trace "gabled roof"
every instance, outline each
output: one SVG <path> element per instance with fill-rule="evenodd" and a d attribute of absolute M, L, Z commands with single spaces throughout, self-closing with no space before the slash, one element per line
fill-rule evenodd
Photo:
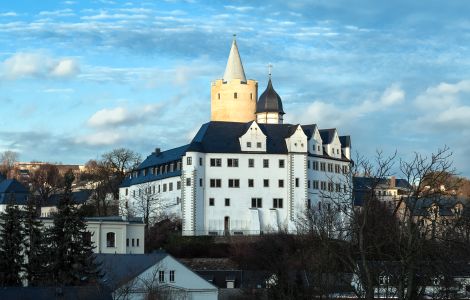
<path fill-rule="evenodd" d="M 449 195 L 434 195 L 417 199 L 412 197 L 405 200 L 406 205 L 410 209 L 412 214 L 416 216 L 428 216 L 430 212 L 430 208 L 435 204 L 439 209 L 439 215 L 444 216 L 454 216 L 453 208 L 460 202 L 467 210 L 470 204 L 470 199 L 461 196 Z"/>
<path fill-rule="evenodd" d="M 25 186 L 15 179 L 6 179 L 0 182 L 0 204 L 6 204 L 10 201 L 13 201 L 14 204 L 21 205 L 27 205 L 27 198 L 29 194 L 28 190 Z"/>
<path fill-rule="evenodd" d="M 18 181 L 15 179 L 6 179 L 0 182 L 0 193 L 27 193 L 29 192 L 27 188 Z"/>
<path fill-rule="evenodd" d="M 165 258 L 168 254 L 164 252 L 156 252 L 148 254 L 96 254 L 96 262 L 100 265 L 104 275 L 101 280 L 103 284 L 113 290 L 135 278 L 146 270 L 155 265 Z"/>
<path fill-rule="evenodd" d="M 323 144 L 330 144 L 333 140 L 336 130 L 336 129 L 332 128 L 334 129 L 323 129 L 319 130 L 320 134 L 320 135 L 322 139 Z"/>
<path fill-rule="evenodd" d="M 242 63 L 238 49 L 235 38 L 233 40 L 231 48 L 226 67 L 224 74 L 223 79 L 224 82 L 228 82 L 234 79 L 238 79 L 242 81 L 242 82 L 246 82 L 247 81 Z"/>
<path fill-rule="evenodd" d="M 347 147 L 351 148 L 351 141 L 350 136 L 341 136 L 339 137 L 341 145 L 342 148 Z"/>
<path fill-rule="evenodd" d="M 310 140 L 313 136 L 315 132 L 316 128 L 317 130 L 317 125 L 315 124 L 310 124 L 308 125 L 303 125 L 301 126 L 303 130 L 306 135 L 308 140 Z"/>

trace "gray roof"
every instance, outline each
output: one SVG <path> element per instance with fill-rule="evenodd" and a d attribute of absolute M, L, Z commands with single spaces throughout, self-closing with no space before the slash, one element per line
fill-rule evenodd
<path fill-rule="evenodd" d="M 407 206 L 412 212 L 413 215 L 418 216 L 428 216 L 430 213 L 430 208 L 434 205 L 439 206 L 439 216 L 453 216 L 454 214 L 453 210 L 457 204 L 461 204 L 465 207 L 463 208 L 469 210 L 470 199 L 466 197 L 461 196 L 449 195 L 441 195 L 437 194 L 435 195 L 416 199 L 412 197 L 405 200 Z"/>
<path fill-rule="evenodd" d="M 285 114 L 283 107 L 281 98 L 274 89 L 272 83 L 271 78 L 269 78 L 268 85 L 265 91 L 260 96 L 256 105 L 256 113 L 273 112 L 281 114 Z"/>
<path fill-rule="evenodd" d="M 139 176 L 129 176 L 122 182 L 121 187 L 125 187 L 133 185 L 181 175 L 181 170 L 176 170 L 170 172 L 155 174 L 148 173 L 144 176 L 142 170 L 151 167 L 160 165 L 171 162 L 178 161 L 188 152 L 217 153 L 242 153 L 239 138 L 244 135 L 254 121 L 244 123 L 238 122 L 230 122 L 212 121 L 202 125 L 190 144 L 176 148 L 161 152 L 159 154 L 153 153 L 137 168 Z M 291 136 L 296 130 L 299 125 L 295 124 L 257 124 L 267 137 L 266 154 L 287 154 L 288 151 L 285 139 Z M 316 124 L 301 126 L 309 138 L 315 130 Z M 345 156 L 341 159 L 332 158 L 326 154 L 318 155 L 309 154 L 309 156 L 339 160 L 350 161 Z"/>
<path fill-rule="evenodd" d="M 336 129 L 332 128 L 334 129 L 325 129 L 319 130 L 319 131 L 323 144 L 330 144 L 333 140 Z"/>
<path fill-rule="evenodd" d="M 11 200 L 18 205 L 26 205 L 29 193 L 28 189 L 25 186 L 15 179 L 6 179 L 0 182 L 0 204 L 7 204 Z"/>
<path fill-rule="evenodd" d="M 224 82 L 228 82 L 234 79 L 238 79 L 242 81 L 243 82 L 247 82 L 244 70 L 235 39 L 234 38 L 232 44 L 231 48 L 226 67 L 224 74 L 223 79 Z"/>
<path fill-rule="evenodd" d="M 148 254 L 96 254 L 96 262 L 101 265 L 102 273 L 103 271 L 102 283 L 106 286 L 113 290 L 122 285 L 128 282 L 165 258 L 168 254 L 164 252 L 156 252 Z"/>

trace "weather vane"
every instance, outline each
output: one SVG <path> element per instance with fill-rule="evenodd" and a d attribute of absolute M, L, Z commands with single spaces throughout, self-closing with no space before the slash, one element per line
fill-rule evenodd
<path fill-rule="evenodd" d="M 269 78 L 271 78 L 272 72 L 272 67 L 273 67 L 271 63 L 269 63 L 268 66 L 268 72 Z"/>

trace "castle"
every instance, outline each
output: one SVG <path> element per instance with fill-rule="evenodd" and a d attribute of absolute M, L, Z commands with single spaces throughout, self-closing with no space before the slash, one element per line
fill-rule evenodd
<path fill-rule="evenodd" d="M 284 112 L 281 98 L 275 90 L 270 75 L 267 87 L 258 98 L 258 82 L 246 78 L 236 41 L 234 38 L 223 77 L 211 83 L 211 121 L 202 125 L 190 144 L 165 151 L 157 149 L 144 160 L 137 169 L 128 175 L 120 187 L 120 204 L 123 212 L 131 214 L 138 211 L 138 206 L 151 201 L 157 213 L 175 214 L 182 219 L 183 235 L 257 234 L 281 230 L 295 233 L 297 217 L 309 209 L 332 209 L 331 195 L 338 193 L 347 193 L 349 168 L 351 164 L 351 141 L 349 136 L 339 136 L 337 129 L 319 129 L 317 125 L 284 124 L 283 120 Z"/>

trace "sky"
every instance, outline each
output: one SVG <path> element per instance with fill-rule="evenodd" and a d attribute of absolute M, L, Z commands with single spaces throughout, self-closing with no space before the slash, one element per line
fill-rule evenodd
<path fill-rule="evenodd" d="M 125 147 L 147 156 L 157 147 L 163 150 L 188 143 L 201 125 L 210 120 L 210 82 L 223 76 L 233 34 L 237 34 L 237 42 L 247 78 L 259 80 L 259 95 L 267 85 L 268 64 L 272 64 L 273 85 L 283 101 L 286 123 L 317 124 L 321 128 L 337 128 L 340 135 L 351 135 L 353 151 L 372 159 L 377 150 L 390 154 L 396 152 L 406 161 L 416 152 L 429 156 L 446 145 L 453 153 L 454 166 L 461 175 L 470 177 L 470 22 L 468 1 L 368 1 L 326 0 L 296 1 L 203 1 L 199 0 L 137 1 L 66 1 L 36 0 L 12 1 L 0 0 L 0 151 L 10 150 L 18 152 L 20 161 L 33 160 L 81 164 L 117 147 Z"/>

